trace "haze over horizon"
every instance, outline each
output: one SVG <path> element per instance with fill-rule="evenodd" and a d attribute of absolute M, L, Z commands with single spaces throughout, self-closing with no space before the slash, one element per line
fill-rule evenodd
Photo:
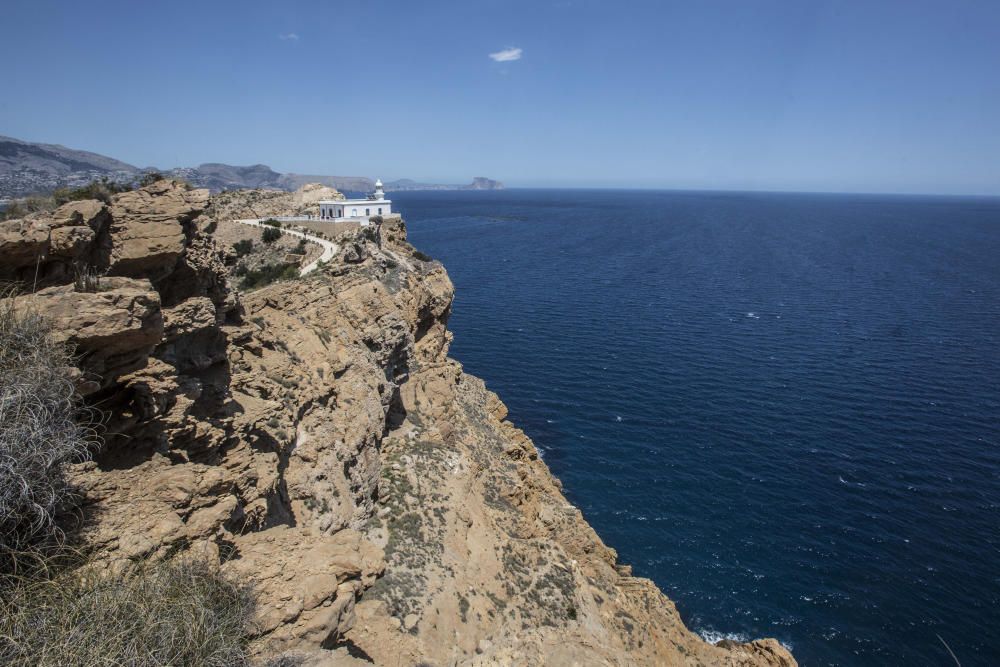
<path fill-rule="evenodd" d="M 281 172 L 373 176 L 459 184 L 479 174 L 516 186 L 830 191 L 1000 195 L 1000 39 L 1000 4 L 989 2 L 797 2 L 613 3 L 603 0 L 428 2 L 173 3 L 170 8 L 103 1 L 84 3 L 16 0 L 4 8 L 9 31 L 0 48 L 0 71 L 8 91 L 0 100 L 0 134 L 97 152 L 141 166 L 192 166 L 205 162 L 264 163 Z"/>

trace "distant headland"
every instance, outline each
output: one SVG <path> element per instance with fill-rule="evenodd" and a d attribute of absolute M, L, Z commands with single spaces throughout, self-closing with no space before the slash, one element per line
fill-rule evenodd
<path fill-rule="evenodd" d="M 361 176 L 310 175 L 277 172 L 266 165 L 237 166 L 220 163 L 205 163 L 195 167 L 179 167 L 164 169 L 153 167 L 139 167 L 96 153 L 68 148 L 60 145 L 28 142 L 0 135 L 0 199 L 13 198 L 48 192 L 61 187 L 79 187 L 98 179 L 105 179 L 122 184 L 136 182 L 143 174 L 156 171 L 170 177 L 182 179 L 197 187 L 207 188 L 212 192 L 249 188 L 293 191 L 307 183 L 319 183 L 346 192 L 368 192 L 374 188 L 374 179 Z M 407 178 L 385 183 L 385 191 L 444 190 L 503 190 L 503 183 L 484 177 L 476 177 L 467 185 L 421 183 Z"/>

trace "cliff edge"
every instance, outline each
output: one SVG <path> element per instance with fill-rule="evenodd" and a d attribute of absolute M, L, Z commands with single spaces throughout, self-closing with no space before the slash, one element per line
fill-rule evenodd
<path fill-rule="evenodd" d="M 338 239 L 345 252 L 318 272 L 242 294 L 229 284 L 235 254 L 212 241 L 218 212 L 237 209 L 231 192 L 213 208 L 207 192 L 162 181 L 103 201 L 71 202 L 52 212 L 0 223 L 0 280 L 20 280 L 35 292 L 18 297 L 49 318 L 79 353 L 78 388 L 106 417 L 104 446 L 93 462 L 77 465 L 71 474 L 83 500 L 77 538 L 108 564 L 189 553 L 220 563 L 224 573 L 253 583 L 260 599 L 255 630 L 260 658 L 281 654 L 308 665 L 796 665 L 792 656 L 774 639 L 711 645 L 686 628 L 673 604 L 647 579 L 634 577 L 564 496 L 529 438 L 511 422 L 501 400 L 448 356 L 453 287 L 443 267 L 411 248 L 402 220 L 387 220 L 378 236 L 352 229 Z"/>

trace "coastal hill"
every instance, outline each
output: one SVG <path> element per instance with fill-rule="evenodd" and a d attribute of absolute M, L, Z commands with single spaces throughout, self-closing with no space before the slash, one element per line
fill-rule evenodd
<path fill-rule="evenodd" d="M 262 188 L 292 191 L 308 183 L 317 183 L 346 192 L 370 192 L 374 186 L 373 178 L 357 176 L 307 175 L 277 172 L 265 165 L 236 166 L 219 163 L 207 163 L 194 167 L 178 167 L 166 169 L 150 167 L 140 168 L 106 156 L 53 144 L 32 143 L 0 135 L 0 199 L 21 197 L 46 193 L 61 187 L 80 187 L 102 177 L 117 183 L 133 183 L 145 172 L 158 171 L 170 177 L 182 179 L 197 187 L 207 188 L 213 193 L 225 190 L 252 188 Z M 478 176 L 468 185 L 448 185 L 419 183 L 405 178 L 395 183 L 405 183 L 406 187 L 394 187 L 392 183 L 386 185 L 386 191 L 401 190 L 468 190 L 503 189 L 503 183 Z"/>
<path fill-rule="evenodd" d="M 69 534 L 99 569 L 201 558 L 230 580 L 253 587 L 255 607 L 246 650 L 255 664 L 281 653 L 291 665 L 664 665 L 793 666 L 795 659 L 775 639 L 710 644 L 688 629 L 674 605 L 651 581 L 633 575 L 564 495 L 531 440 L 511 421 L 500 398 L 448 356 L 453 287 L 445 268 L 408 244 L 404 220 L 389 216 L 376 234 L 372 227 L 331 225 L 325 234 L 340 250 L 330 262 L 303 278 L 283 269 L 278 279 L 249 281 L 244 251 L 267 242 L 260 229 L 234 223 L 228 216 L 258 205 L 279 206 L 272 192 L 230 192 L 215 196 L 170 179 L 100 200 L 72 201 L 52 210 L 0 223 L 0 280 L 20 281 L 23 291 L 13 304 L 51 321 L 53 335 L 76 350 L 75 385 L 87 404 L 103 412 L 103 443 L 92 462 L 72 464 L 68 478 L 79 495 L 78 524 Z M 322 186 L 284 199 L 288 214 L 299 213 Z M 60 631 L 34 624 L 25 641 Z"/>
<path fill-rule="evenodd" d="M 470 184 L 462 185 L 448 185 L 421 183 L 408 179 L 401 179 L 385 183 L 384 188 L 387 191 L 441 190 L 493 190 L 504 189 L 504 185 L 498 181 L 483 177 L 474 177 Z"/>

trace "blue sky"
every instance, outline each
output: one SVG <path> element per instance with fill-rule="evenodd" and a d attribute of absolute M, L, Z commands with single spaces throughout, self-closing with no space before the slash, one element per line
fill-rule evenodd
<path fill-rule="evenodd" d="M 0 134 L 93 150 L 139 165 L 188 166 L 211 160 L 236 164 L 266 163 L 278 171 L 463 182 L 478 174 L 525 186 L 587 186 L 1000 194 L 1000 2 L 859 1 L 631 2 L 622 0 L 265 2 L 175 1 L 170 3 L 7 0 L 3 6 L 4 38 L 0 43 Z"/>

